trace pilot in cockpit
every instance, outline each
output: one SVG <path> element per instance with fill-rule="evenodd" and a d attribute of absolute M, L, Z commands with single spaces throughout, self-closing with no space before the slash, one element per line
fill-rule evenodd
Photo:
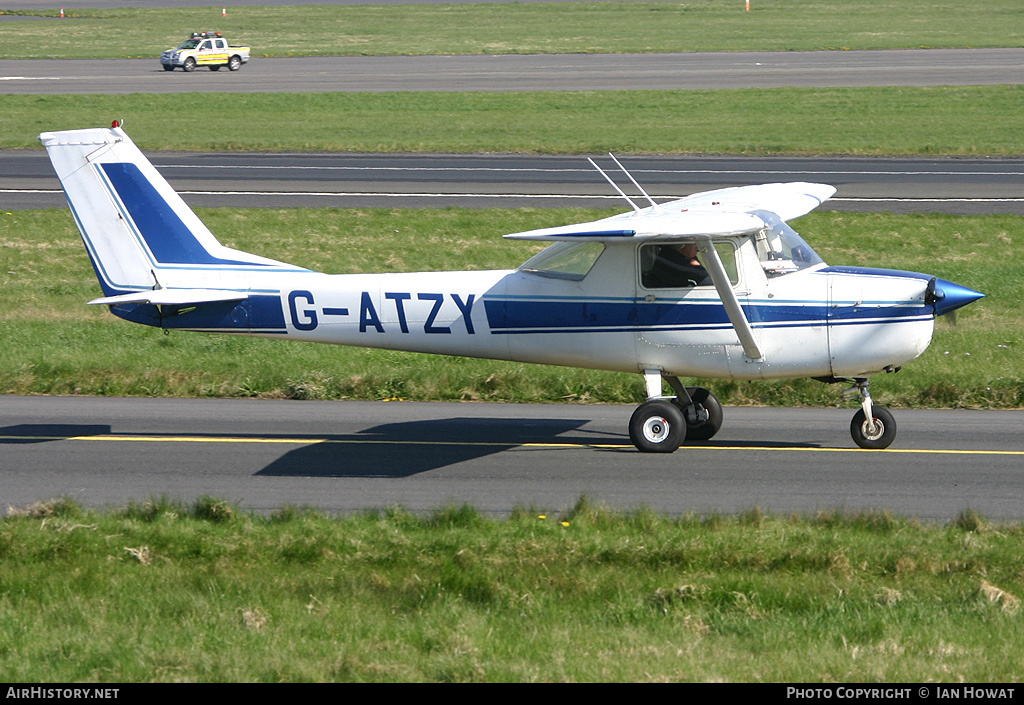
<path fill-rule="evenodd" d="M 642 271 L 642 283 L 647 288 L 679 288 L 709 285 L 712 283 L 708 273 L 697 257 L 699 247 L 694 243 L 654 245 L 653 261 Z"/>

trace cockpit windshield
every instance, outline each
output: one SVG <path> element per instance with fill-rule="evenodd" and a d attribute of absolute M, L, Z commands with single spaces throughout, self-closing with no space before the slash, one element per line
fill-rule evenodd
<path fill-rule="evenodd" d="M 789 226 L 775 214 L 767 211 L 755 211 L 756 215 L 762 218 L 768 226 L 754 234 L 754 242 L 759 260 L 767 276 L 773 277 L 791 273 L 824 263 L 814 250 Z"/>

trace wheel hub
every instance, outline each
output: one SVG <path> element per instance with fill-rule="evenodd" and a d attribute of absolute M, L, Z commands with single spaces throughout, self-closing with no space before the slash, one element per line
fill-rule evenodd
<path fill-rule="evenodd" d="M 663 417 L 656 416 L 646 420 L 643 425 L 643 434 L 648 441 L 655 443 L 663 442 L 668 437 L 670 430 L 670 426 L 668 421 Z"/>
<path fill-rule="evenodd" d="M 862 423 L 861 432 L 864 438 L 872 441 L 877 440 L 883 436 L 885 431 L 884 424 L 877 418 L 875 418 L 870 421 L 866 420 Z"/>

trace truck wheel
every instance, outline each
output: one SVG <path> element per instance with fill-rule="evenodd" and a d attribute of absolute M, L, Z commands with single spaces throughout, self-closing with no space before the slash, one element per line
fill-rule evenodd
<path fill-rule="evenodd" d="M 212 71 L 217 71 L 222 67 L 219 65 L 212 65 L 208 68 Z"/>
<path fill-rule="evenodd" d="M 194 70 L 196 66 L 196 62 L 193 58 L 189 57 L 184 62 L 182 66 L 183 71 L 190 72 Z"/>
<path fill-rule="evenodd" d="M 167 64 L 163 65 L 163 69 L 166 71 L 173 71 L 174 67 L 173 65 L 165 65 Z"/>
<path fill-rule="evenodd" d="M 229 71 L 238 71 L 242 64 L 241 58 L 236 55 L 230 57 L 228 64 Z"/>

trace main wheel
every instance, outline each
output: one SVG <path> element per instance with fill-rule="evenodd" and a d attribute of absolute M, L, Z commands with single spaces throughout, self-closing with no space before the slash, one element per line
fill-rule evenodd
<path fill-rule="evenodd" d="M 686 424 L 682 413 L 676 405 L 668 401 L 657 400 L 644 403 L 636 409 L 631 418 L 629 426 L 630 437 L 635 446 L 642 452 L 663 453 L 673 453 L 686 438 Z"/>
<path fill-rule="evenodd" d="M 173 65 L 163 64 L 163 69 L 166 71 L 171 71 L 175 70 Z"/>
<path fill-rule="evenodd" d="M 851 421 L 851 435 L 855 443 L 862 448 L 871 449 L 883 449 L 889 447 L 896 438 L 897 428 L 893 415 L 886 408 L 876 405 L 872 405 L 872 414 L 875 427 L 873 431 L 867 422 L 863 409 L 858 410 Z"/>
<path fill-rule="evenodd" d="M 687 425 L 686 438 L 692 440 L 710 440 L 720 429 L 723 422 L 723 412 L 722 407 L 718 399 L 705 388 L 690 388 L 688 391 L 695 405 L 698 418 L 697 420 L 691 420 L 683 408 L 683 413 Z M 683 406 L 677 400 L 677 405 Z"/>
<path fill-rule="evenodd" d="M 189 56 L 184 62 L 182 66 L 183 71 L 187 72 L 191 72 L 195 69 L 196 65 L 195 59 Z"/>
<path fill-rule="evenodd" d="M 234 55 L 230 57 L 228 64 L 229 71 L 238 71 L 242 64 L 241 58 L 238 55 Z"/>
<path fill-rule="evenodd" d="M 210 65 L 209 68 L 212 71 L 218 71 L 222 67 L 219 65 Z"/>

